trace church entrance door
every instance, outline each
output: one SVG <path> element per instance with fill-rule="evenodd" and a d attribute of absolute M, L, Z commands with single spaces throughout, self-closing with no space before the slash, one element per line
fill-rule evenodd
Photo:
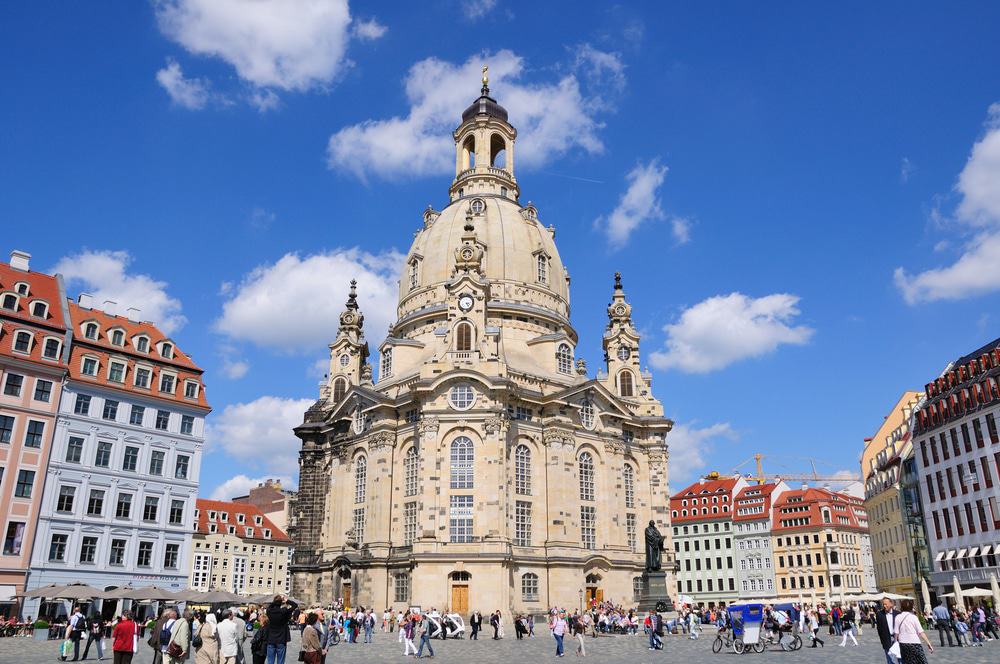
<path fill-rule="evenodd" d="M 352 605 L 351 602 L 351 582 L 345 582 L 342 586 L 342 593 L 344 604 L 345 609 L 350 609 Z"/>
<path fill-rule="evenodd" d="M 451 612 L 465 615 L 468 611 L 469 585 L 453 585 L 451 596 Z"/>

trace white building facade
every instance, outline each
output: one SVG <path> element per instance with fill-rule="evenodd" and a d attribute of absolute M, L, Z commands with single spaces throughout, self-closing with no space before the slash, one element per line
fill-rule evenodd
<path fill-rule="evenodd" d="M 776 585 L 771 542 L 771 518 L 773 501 L 780 497 L 789 487 L 783 482 L 760 485 L 752 483 L 737 494 L 734 503 L 733 528 L 735 565 L 737 577 L 737 590 L 740 599 L 768 599 L 776 597 Z"/>
<path fill-rule="evenodd" d="M 70 376 L 63 391 L 43 495 L 36 544 L 32 554 L 28 588 L 79 581 L 103 590 L 126 586 L 139 587 L 152 585 L 178 591 L 188 585 L 206 408 L 199 370 L 153 326 L 73 304 L 71 308 L 76 338 L 71 354 Z M 38 616 L 38 600 L 29 600 L 25 613 Z"/>

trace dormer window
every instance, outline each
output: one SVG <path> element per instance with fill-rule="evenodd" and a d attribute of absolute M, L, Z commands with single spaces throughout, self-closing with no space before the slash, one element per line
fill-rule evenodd
<path fill-rule="evenodd" d="M 2 301 L 2 307 L 7 310 L 16 311 L 18 307 L 18 298 L 15 294 L 8 293 L 4 295 Z"/>
<path fill-rule="evenodd" d="M 243 524 L 245 520 L 245 515 L 241 513 L 237 514 L 237 521 L 239 524 Z"/>
<path fill-rule="evenodd" d="M 18 282 L 15 287 L 15 291 L 19 294 L 26 297 L 29 293 L 29 285 L 24 282 Z"/>
<path fill-rule="evenodd" d="M 161 356 L 166 359 L 172 359 L 174 354 L 174 350 L 172 344 L 164 342 L 161 346 L 160 351 Z"/>
<path fill-rule="evenodd" d="M 31 315 L 35 317 L 42 318 L 46 318 L 48 314 L 48 306 L 46 302 L 42 301 L 34 301 L 31 305 Z"/>
<path fill-rule="evenodd" d="M 543 254 L 539 254 L 537 257 L 537 281 L 544 284 L 548 282 L 548 258 Z"/>
<path fill-rule="evenodd" d="M 81 366 L 81 371 L 84 375 L 91 376 L 96 376 L 98 369 L 98 360 L 93 357 L 84 357 Z"/>
<path fill-rule="evenodd" d="M 48 359 L 58 359 L 61 347 L 61 342 L 55 338 L 50 337 L 45 340 L 43 351 L 43 356 Z"/>
<path fill-rule="evenodd" d="M 213 523 L 209 523 L 211 524 L 208 524 L 210 534 L 211 533 L 216 533 L 217 531 L 217 524 Z"/>
<path fill-rule="evenodd" d="M 95 340 L 99 337 L 98 336 L 99 328 L 97 324 L 92 322 L 85 324 L 84 329 L 84 335 L 86 339 Z"/>
<path fill-rule="evenodd" d="M 168 393 L 172 394 L 174 391 L 176 378 L 173 374 L 161 373 L 159 387 L 160 392 Z"/>
<path fill-rule="evenodd" d="M 124 332 L 121 330 L 114 330 L 111 335 L 111 344 L 118 346 L 124 346 Z"/>
<path fill-rule="evenodd" d="M 382 379 L 392 376 L 392 365 L 393 353 L 392 348 L 388 348 L 382 351 L 380 366 L 381 372 Z"/>
<path fill-rule="evenodd" d="M 236 526 L 232 525 L 228 525 L 228 533 L 232 535 L 236 535 Z"/>
<path fill-rule="evenodd" d="M 199 392 L 199 385 L 196 381 L 186 380 L 185 383 L 185 390 L 184 394 L 185 398 L 190 399 L 197 399 Z"/>
<path fill-rule="evenodd" d="M 141 388 L 149 388 L 150 384 L 150 379 L 152 371 L 149 367 L 136 367 L 134 385 Z"/>
<path fill-rule="evenodd" d="M 145 353 L 148 352 L 149 346 L 149 341 L 147 337 L 143 336 L 135 337 L 134 343 L 137 351 Z"/>
<path fill-rule="evenodd" d="M 220 516 L 220 520 L 224 522 L 228 522 L 228 513 L 226 512 L 222 512 Z"/>
<path fill-rule="evenodd" d="M 557 366 L 558 372 L 564 374 L 572 374 L 573 362 L 572 352 L 568 344 L 563 343 L 559 345 L 556 352 Z"/>
<path fill-rule="evenodd" d="M 254 536 L 254 530 L 252 527 L 249 527 L 245 528 L 245 534 L 247 538 L 253 538 Z"/>
<path fill-rule="evenodd" d="M 213 521 L 216 520 L 217 516 L 217 512 L 213 510 L 209 510 L 209 519 Z"/>
<path fill-rule="evenodd" d="M 265 539 L 270 539 L 271 537 L 271 530 L 269 529 L 263 529 L 263 534 Z"/>
<path fill-rule="evenodd" d="M 259 515 L 255 515 L 254 520 L 255 525 L 260 526 L 262 525 L 263 521 L 263 517 Z"/>
<path fill-rule="evenodd" d="M 13 348 L 14 351 L 21 353 L 30 353 L 33 339 L 31 333 L 22 330 L 15 333 Z"/>

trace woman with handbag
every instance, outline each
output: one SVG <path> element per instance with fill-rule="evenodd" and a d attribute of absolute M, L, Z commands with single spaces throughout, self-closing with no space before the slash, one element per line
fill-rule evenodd
<path fill-rule="evenodd" d="M 302 651 L 298 660 L 308 664 L 321 664 L 323 651 L 322 650 L 320 631 L 316 626 L 319 616 L 315 613 L 310 612 L 306 618 L 305 625 L 302 630 L 301 639 Z"/>
<path fill-rule="evenodd" d="M 259 627 L 252 637 L 250 646 L 252 657 L 252 664 L 265 664 L 267 648 L 267 639 L 268 631 L 267 627 L 268 621 L 266 613 L 262 612 L 258 615 Z"/>
<path fill-rule="evenodd" d="M 913 600 L 905 599 L 901 603 L 901 612 L 895 619 L 894 635 L 899 649 L 899 659 L 902 664 L 927 664 L 927 659 L 921 644 L 922 639 L 931 654 L 935 651 L 929 638 L 924 631 L 917 616 L 913 613 L 914 605 Z"/>
<path fill-rule="evenodd" d="M 214 613 L 209 612 L 200 623 L 192 638 L 192 645 L 195 650 L 195 664 L 220 664 L 220 650 L 217 632 L 217 619 Z"/>
<path fill-rule="evenodd" d="M 131 611 L 126 611 L 115 626 L 112 634 L 113 648 L 113 664 L 131 664 L 136 644 L 136 637 L 138 633 L 138 626 L 133 620 Z"/>

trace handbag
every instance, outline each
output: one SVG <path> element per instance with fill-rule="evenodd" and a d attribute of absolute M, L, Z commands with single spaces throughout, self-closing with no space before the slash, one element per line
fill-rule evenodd
<path fill-rule="evenodd" d="M 184 650 L 182 649 L 180 645 L 173 641 L 171 641 L 167 647 L 166 654 L 173 658 L 180 658 L 184 654 Z"/>
<path fill-rule="evenodd" d="M 298 660 L 296 661 L 304 662 L 305 660 L 305 652 L 304 650 L 300 650 L 298 654 Z"/>

